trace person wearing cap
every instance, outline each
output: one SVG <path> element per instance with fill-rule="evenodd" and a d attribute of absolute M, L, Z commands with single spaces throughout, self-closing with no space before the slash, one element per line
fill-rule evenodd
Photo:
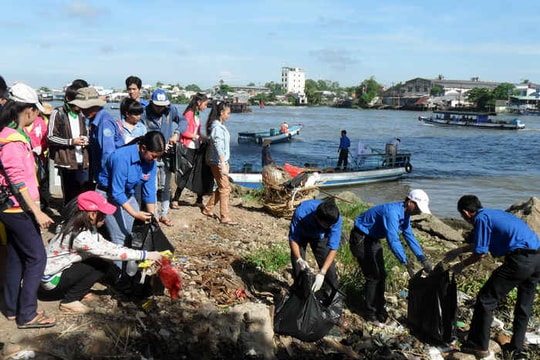
<path fill-rule="evenodd" d="M 89 143 L 89 135 L 84 116 L 79 107 L 69 103 L 77 97 L 77 91 L 84 83 L 76 82 L 65 89 L 64 104 L 56 108 L 52 112 L 48 126 L 48 141 L 50 152 L 49 156 L 54 162 L 55 167 L 57 168 L 60 179 L 64 206 L 88 188 L 90 162 L 88 145 Z"/>
<path fill-rule="evenodd" d="M 65 312 L 83 314 L 88 313 L 92 310 L 81 302 L 90 291 L 93 285 L 107 274 L 113 261 L 126 261 L 161 260 L 161 254 L 156 251 L 135 250 L 115 244 L 107 240 L 98 232 L 98 228 L 103 226 L 106 215 L 113 215 L 117 209 L 96 191 L 86 191 L 77 196 L 77 211 L 63 225 L 61 231 L 52 238 L 46 248 L 47 254 L 47 264 L 41 282 L 40 297 L 47 300 L 60 299 L 59 309 Z"/>
<path fill-rule="evenodd" d="M 493 320 L 493 312 L 501 301 L 512 289 L 517 288 L 517 298 L 514 309 L 513 334 L 509 343 L 503 346 L 503 351 L 509 354 L 513 354 L 514 358 L 524 359 L 528 358 L 523 351 L 523 345 L 540 277 L 540 241 L 538 236 L 525 222 L 514 215 L 502 210 L 484 208 L 476 195 L 464 195 L 458 200 L 457 209 L 464 220 L 473 225 L 472 237 L 468 238 L 471 242 L 465 246 L 449 251 L 443 261 L 451 262 L 461 254 L 468 253 L 471 254 L 450 268 L 456 274 L 460 274 L 464 268 L 476 263 L 485 257 L 489 252 L 494 257 L 504 257 L 500 266 L 496 269 L 478 292 L 472 320 L 467 340 L 461 347 L 461 351 L 473 354 L 478 358 L 489 357 L 490 326 Z"/>
<path fill-rule="evenodd" d="M 180 130 L 179 127 L 181 117 L 176 106 L 171 105 L 167 93 L 162 89 L 156 89 L 152 95 L 150 103 L 145 109 L 141 118 L 141 122 L 145 125 L 148 131 L 160 131 L 167 141 L 166 152 L 170 151 L 179 139 Z M 168 215 L 171 197 L 171 181 L 172 175 L 169 161 L 170 157 L 164 156 L 158 160 L 158 187 L 160 191 L 159 201 L 160 205 L 157 216 L 159 221 L 166 226 L 174 226 Z"/>
<path fill-rule="evenodd" d="M 275 163 L 271 156 L 270 148 L 271 140 L 267 139 L 263 141 L 261 153 L 261 159 L 262 167 L 273 164 Z"/>
<path fill-rule="evenodd" d="M 415 189 L 410 191 L 403 202 L 396 202 L 377 205 L 358 215 L 354 222 L 354 226 L 350 234 L 349 244 L 351 252 L 357 259 L 365 279 L 364 290 L 366 308 L 364 318 L 371 322 L 386 322 L 388 315 L 385 308 L 385 287 L 386 273 L 381 239 L 386 238 L 392 252 L 401 264 L 405 266 L 410 276 L 414 276 L 414 267 L 407 257 L 400 239 L 401 232 L 408 246 L 426 271 L 430 272 L 432 268 L 412 230 L 410 222 L 410 216 L 422 214 L 430 214 L 428 196 L 422 189 Z"/>
<path fill-rule="evenodd" d="M 0 185 L 7 186 L 11 183 L 13 189 L 17 189 L 17 194 L 10 196 L 10 202 L 3 203 L 3 208 L 0 212 L 0 220 L 5 226 L 7 237 L 7 247 L 6 274 L 3 290 L 5 303 L 4 315 L 10 320 L 15 320 L 19 329 L 46 327 L 55 326 L 55 319 L 46 316 L 37 310 L 37 293 L 46 262 L 46 255 L 41 232 L 53 223 L 52 219 L 39 208 L 39 194 L 34 157 L 32 151 L 29 138 L 23 129 L 33 123 L 43 108 L 34 89 L 23 83 L 17 83 L 10 88 L 10 98 L 0 113 L 0 160 L 5 171 L 0 171 Z"/>
<path fill-rule="evenodd" d="M 206 163 L 206 153 L 208 146 L 208 139 L 201 134 L 202 122 L 200 119 L 200 113 L 207 109 L 208 99 L 206 95 L 202 93 L 196 93 L 191 99 L 184 111 L 182 120 L 180 122 L 180 142 L 184 148 L 185 152 L 185 158 L 194 166 L 190 168 L 186 167 L 182 168 L 182 174 L 176 172 L 176 189 L 173 198 L 172 206 L 177 209 L 183 189 L 186 187 L 198 195 L 194 204 L 202 208 L 203 198 L 203 194 L 207 194 L 212 192 L 214 183 L 211 171 Z"/>
<path fill-rule="evenodd" d="M 89 119 L 90 123 L 90 136 L 89 141 L 90 153 L 90 171 L 89 178 L 91 182 L 95 184 L 100 170 L 104 168 L 108 158 L 113 151 L 125 144 L 118 124 L 108 112 L 104 108 L 106 103 L 94 87 L 84 87 L 77 90 L 75 98 L 68 103 L 74 105 L 80 108 L 85 117 Z"/>

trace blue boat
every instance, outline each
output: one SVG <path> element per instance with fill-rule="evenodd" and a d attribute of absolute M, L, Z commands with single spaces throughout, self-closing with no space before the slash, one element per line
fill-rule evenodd
<path fill-rule="evenodd" d="M 283 133 L 278 129 L 273 128 L 266 131 L 256 132 L 238 132 L 238 143 L 256 143 L 262 145 L 264 141 L 269 140 L 271 144 L 290 141 L 294 137 L 299 135 L 304 126 L 303 124 L 290 125 L 288 131 Z"/>
<path fill-rule="evenodd" d="M 431 117 L 419 116 L 417 119 L 425 124 L 446 127 L 459 127 L 476 128 L 500 130 L 519 130 L 525 128 L 525 124 L 518 119 L 508 120 L 493 120 L 490 113 L 443 110 L 441 111 L 434 111 Z"/>

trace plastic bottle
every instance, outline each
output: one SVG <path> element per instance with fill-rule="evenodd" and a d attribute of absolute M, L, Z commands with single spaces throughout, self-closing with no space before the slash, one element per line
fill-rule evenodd
<path fill-rule="evenodd" d="M 136 261 L 131 260 L 127 262 L 126 267 L 126 274 L 132 277 L 133 276 L 137 273 L 138 267 Z"/>

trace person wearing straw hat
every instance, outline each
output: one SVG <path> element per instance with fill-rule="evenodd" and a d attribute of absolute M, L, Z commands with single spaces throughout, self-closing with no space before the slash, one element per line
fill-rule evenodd
<path fill-rule="evenodd" d="M 90 119 L 90 137 L 89 141 L 90 151 L 90 179 L 93 183 L 97 183 L 97 178 L 100 170 L 104 168 L 108 158 L 113 151 L 125 144 L 118 124 L 114 119 L 104 108 L 106 102 L 93 87 L 86 87 L 78 89 L 74 100 L 70 101 L 69 104 L 79 107 L 86 118 Z"/>
<path fill-rule="evenodd" d="M 415 189 L 410 191 L 404 201 L 377 205 L 358 215 L 354 222 L 354 226 L 350 234 L 349 244 L 351 252 L 357 259 L 365 279 L 364 289 L 365 303 L 365 319 L 370 322 L 386 322 L 388 315 L 385 308 L 385 287 L 386 273 L 381 239 L 386 238 L 392 252 L 401 264 L 405 266 L 410 276 L 414 276 L 414 267 L 407 257 L 398 234 L 402 234 L 409 247 L 427 272 L 431 272 L 432 268 L 412 230 L 410 223 L 411 215 L 431 214 L 429 207 L 429 197 L 422 189 Z"/>

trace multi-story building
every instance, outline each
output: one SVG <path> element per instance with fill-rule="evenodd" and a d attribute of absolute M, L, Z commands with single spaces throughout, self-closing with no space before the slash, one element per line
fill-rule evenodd
<path fill-rule="evenodd" d="M 297 99 L 299 104 L 307 104 L 307 99 L 305 95 L 305 73 L 303 69 L 296 67 L 282 67 L 282 86 L 285 91 L 289 94 L 293 94 Z"/>

